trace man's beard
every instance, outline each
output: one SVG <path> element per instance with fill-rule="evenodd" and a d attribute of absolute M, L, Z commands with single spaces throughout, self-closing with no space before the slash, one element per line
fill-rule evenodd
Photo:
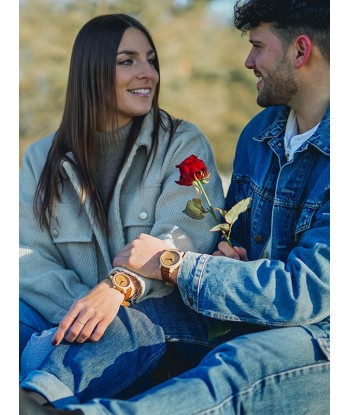
<path fill-rule="evenodd" d="M 257 104 L 262 107 L 266 107 L 280 105 L 287 105 L 297 92 L 298 88 L 295 81 L 291 67 L 288 61 L 283 57 L 275 68 L 267 76 L 263 78 L 264 85 L 257 98 Z"/>

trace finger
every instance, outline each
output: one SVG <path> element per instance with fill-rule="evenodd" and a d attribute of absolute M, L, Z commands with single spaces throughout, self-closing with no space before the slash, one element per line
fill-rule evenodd
<path fill-rule="evenodd" d="M 67 313 L 60 323 L 52 341 L 52 346 L 57 346 L 62 340 L 63 339 L 66 332 L 71 326 L 74 322 L 76 318 L 73 314 Z"/>
<path fill-rule="evenodd" d="M 68 334 L 65 336 L 65 340 L 69 342 L 73 342 L 76 340 L 83 330 L 86 324 L 87 323 L 79 319 L 76 319 L 74 323 L 69 330 Z"/>
<path fill-rule="evenodd" d="M 218 251 L 213 252 L 212 255 L 213 256 L 223 256 L 223 253 L 222 252 L 218 250 Z"/>
<path fill-rule="evenodd" d="M 97 325 L 94 330 L 90 336 L 89 340 L 96 342 L 103 336 L 106 330 L 110 323 L 109 321 L 109 323 L 106 321 L 100 321 Z"/>
<path fill-rule="evenodd" d="M 94 331 L 96 327 L 96 323 L 95 320 L 89 320 L 89 321 L 85 323 L 85 324 L 82 328 L 79 334 L 76 338 L 75 341 L 78 343 L 83 343 L 91 338 L 91 336 Z"/>
<path fill-rule="evenodd" d="M 241 260 L 244 261 L 248 261 L 247 253 L 245 248 L 239 247 L 235 247 L 236 253 L 237 251 L 239 255 Z"/>
<path fill-rule="evenodd" d="M 219 250 L 221 251 L 224 256 L 229 257 L 233 259 L 239 259 L 239 255 L 235 250 L 234 248 L 230 247 L 228 243 L 226 241 L 224 242 L 220 242 L 218 246 Z"/>
<path fill-rule="evenodd" d="M 113 266 L 122 266 L 126 264 L 130 256 L 130 250 L 131 252 L 130 246 L 128 249 L 127 247 L 128 245 L 124 247 L 113 260 Z"/>

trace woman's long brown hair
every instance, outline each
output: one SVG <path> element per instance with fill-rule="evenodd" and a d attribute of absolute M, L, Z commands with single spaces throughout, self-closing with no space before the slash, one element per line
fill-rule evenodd
<path fill-rule="evenodd" d="M 110 14 L 95 17 L 84 25 L 78 33 L 72 51 L 65 103 L 62 119 L 54 138 L 38 183 L 34 198 L 34 211 L 39 221 L 41 227 L 49 229 L 55 201 L 60 202 L 60 188 L 65 184 L 61 171 L 61 163 L 65 160 L 73 162 L 81 187 L 80 201 L 83 207 L 87 197 L 90 198 L 95 217 L 106 232 L 108 232 L 108 224 L 107 211 L 103 203 L 97 182 L 95 161 L 96 131 L 101 131 L 106 133 L 107 125 L 112 125 L 112 130 L 117 129 L 117 106 L 115 89 L 116 57 L 119 44 L 126 29 L 133 27 L 142 31 L 147 37 L 151 46 L 155 52 L 155 68 L 160 76 L 159 62 L 157 52 L 150 33 L 139 21 L 128 15 L 122 14 Z M 159 128 L 165 128 L 162 112 L 170 121 L 170 133 L 172 136 L 178 124 L 164 111 L 160 111 L 158 102 L 160 86 L 159 79 L 152 104 L 152 108 L 154 116 L 153 141 L 153 146 L 158 146 Z M 144 119 L 146 115 L 133 118 L 128 140 L 128 144 L 123 156 L 122 165 L 126 160 L 139 133 Z M 70 151 L 73 155 L 74 163 L 67 155 Z"/>

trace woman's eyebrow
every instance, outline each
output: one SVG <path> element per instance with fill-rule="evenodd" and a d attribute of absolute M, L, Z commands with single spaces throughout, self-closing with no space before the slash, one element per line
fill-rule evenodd
<path fill-rule="evenodd" d="M 139 55 L 140 53 L 136 51 L 130 50 L 122 50 L 117 52 L 117 56 L 121 54 L 134 55 Z M 147 55 L 154 54 L 155 54 L 155 51 L 153 49 L 149 49 L 151 50 L 147 51 Z"/>

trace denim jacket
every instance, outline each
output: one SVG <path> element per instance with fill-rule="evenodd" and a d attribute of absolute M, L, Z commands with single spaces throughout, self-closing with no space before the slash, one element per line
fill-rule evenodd
<path fill-rule="evenodd" d="M 246 212 L 241 214 L 232 231 L 233 243 L 245 247 L 248 253 L 249 263 L 228 258 L 187 253 L 179 272 L 178 284 L 184 300 L 192 308 L 205 315 L 225 320 L 248 322 L 269 326 L 305 325 L 315 334 L 321 328 L 328 331 L 329 303 L 330 221 L 330 122 L 328 109 L 318 129 L 297 151 L 292 161 L 287 162 L 284 152 L 284 132 L 290 109 L 286 107 L 271 107 L 259 113 L 244 129 L 238 142 L 231 183 L 226 200 L 227 209 L 245 197 L 252 197 L 250 206 Z M 271 259 L 262 258 L 262 254 L 271 235 L 272 240 L 271 249 Z M 318 327 L 308 325 L 318 323 Z"/>

